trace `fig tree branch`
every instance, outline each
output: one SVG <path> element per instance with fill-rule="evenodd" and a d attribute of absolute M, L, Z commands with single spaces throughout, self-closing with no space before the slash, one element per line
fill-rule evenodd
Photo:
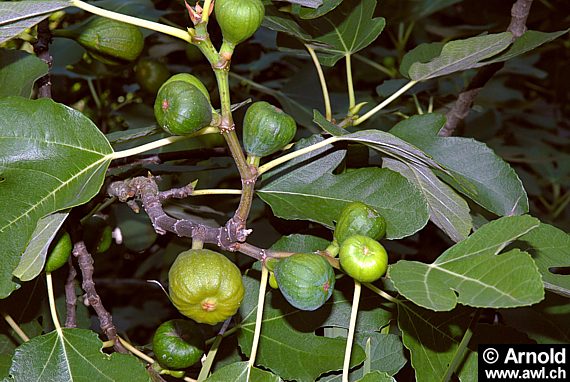
<path fill-rule="evenodd" d="M 503 68 L 505 63 L 501 62 L 488 65 L 479 70 L 463 92 L 459 94 L 458 98 L 452 108 L 447 112 L 446 117 L 447 121 L 444 127 L 439 132 L 439 136 L 449 136 L 453 134 L 460 122 L 467 117 L 475 99 L 485 85 L 499 70 Z M 512 33 L 515 40 L 523 35 L 527 31 L 526 23 L 533 0 L 517 0 L 511 8 L 511 20 L 509 25 L 507 31 Z"/>
<path fill-rule="evenodd" d="M 76 311 L 77 297 L 75 291 L 75 278 L 77 274 L 75 267 L 74 268 L 72 257 L 70 257 L 68 261 L 68 265 L 69 271 L 66 281 L 65 288 L 66 312 L 66 316 L 65 327 L 70 328 L 74 328 L 77 326 L 76 321 Z"/>
<path fill-rule="evenodd" d="M 75 258 L 76 256 L 82 275 L 82 289 L 85 291 L 88 303 L 95 311 L 99 319 L 100 325 L 101 328 L 109 340 L 113 341 L 115 351 L 122 353 L 128 353 L 127 349 L 119 341 L 116 328 L 113 323 L 111 314 L 105 309 L 97 292 L 95 286 L 93 279 L 94 267 L 93 268 L 94 261 L 91 255 L 88 251 L 84 242 L 82 241 L 76 241 L 74 244 L 72 253 Z"/>

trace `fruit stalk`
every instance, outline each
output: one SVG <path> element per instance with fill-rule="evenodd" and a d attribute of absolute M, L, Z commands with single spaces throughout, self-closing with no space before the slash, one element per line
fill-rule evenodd
<path fill-rule="evenodd" d="M 254 367 L 260 337 L 263 315 L 264 307 L 264 303 L 269 272 L 265 264 L 262 264 L 262 269 L 260 285 L 259 290 L 257 310 L 256 321 L 253 340 L 252 344 L 252 348 L 248 365 L 249 365 L 248 374 L 249 374 L 252 367 Z"/>
<path fill-rule="evenodd" d="M 355 286 L 349 328 L 346 345 L 346 347 L 343 367 L 342 382 L 349 382 L 348 377 L 350 366 L 350 361 L 352 348 L 354 337 L 356 322 L 361 291 L 361 285 L 359 281 L 354 280 Z"/>

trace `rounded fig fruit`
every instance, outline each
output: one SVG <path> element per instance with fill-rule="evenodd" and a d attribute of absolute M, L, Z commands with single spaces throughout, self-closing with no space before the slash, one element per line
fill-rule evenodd
<path fill-rule="evenodd" d="M 295 136 L 297 127 L 294 119 L 280 109 L 264 101 L 252 103 L 246 112 L 243 123 L 243 141 L 246 152 L 250 155 L 261 157 L 275 153 L 289 143 Z"/>
<path fill-rule="evenodd" d="M 225 320 L 236 313 L 244 296 L 245 291 L 240 271 L 234 263 L 221 254 L 207 249 L 193 249 L 180 253 L 169 270 L 169 293 L 171 300 L 180 313 L 200 323 L 215 324 Z"/>
<path fill-rule="evenodd" d="M 317 254 L 305 253 L 298 253 L 280 260 L 275 266 L 274 273 L 279 288 L 286 300 L 293 306 L 301 310 L 312 311 L 321 307 L 329 299 L 333 292 L 335 281 L 335 274 L 333 268 L 325 258 Z"/>
<path fill-rule="evenodd" d="M 384 247 L 377 241 L 369 237 L 361 235 L 354 235 L 347 239 L 341 244 L 339 252 L 339 259 L 341 268 L 350 276 L 354 279 L 360 282 L 373 282 L 380 278 L 386 272 L 388 264 L 388 256 Z"/>
<path fill-rule="evenodd" d="M 357 200 L 346 205 L 341 212 L 336 225 L 334 233 L 335 240 L 341 245 L 348 238 L 354 235 L 360 235 L 367 236 L 375 240 L 379 240 L 385 236 L 386 230 L 386 220 L 376 210 L 365 204 Z"/>
<path fill-rule="evenodd" d="M 166 131 L 174 135 L 190 135 L 207 126 L 212 122 L 212 108 L 210 102 L 198 87 L 185 81 L 167 81 L 159 89 L 154 106 L 154 111 L 155 117 L 159 125 Z"/>
<path fill-rule="evenodd" d="M 189 367 L 199 361 L 204 353 L 205 346 L 203 337 L 201 332 L 196 324 L 190 321 L 181 319 L 174 319 L 163 323 L 158 327 L 153 337 L 153 351 L 159 364 L 163 367 L 169 369 L 181 369 Z"/>
<path fill-rule="evenodd" d="M 252 36 L 261 24 L 265 13 L 265 9 L 261 0 L 216 0 L 214 8 L 216 19 L 222 31 L 223 39 L 232 45 L 236 45 Z"/>

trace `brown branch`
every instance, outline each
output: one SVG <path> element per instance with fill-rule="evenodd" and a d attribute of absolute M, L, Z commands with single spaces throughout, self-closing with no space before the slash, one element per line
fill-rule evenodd
<path fill-rule="evenodd" d="M 488 65 L 481 69 L 475 76 L 464 91 L 460 93 L 455 103 L 446 115 L 447 120 L 445 125 L 439 132 L 439 136 L 450 136 L 453 134 L 460 122 L 464 120 L 469 113 L 475 99 L 487 82 L 504 66 L 504 62 L 501 62 Z M 511 8 L 511 20 L 509 25 L 507 31 L 512 33 L 513 39 L 517 39 L 527 31 L 526 23 L 533 0 L 517 0 Z"/>
<path fill-rule="evenodd" d="M 34 51 L 38 57 L 48 65 L 48 73 L 37 80 L 38 92 L 38 98 L 51 98 L 51 81 L 49 71 L 53 63 L 53 59 L 49 52 L 49 45 L 53 39 L 49 27 L 49 20 L 45 19 L 38 24 L 37 31 L 37 40 L 33 45 Z"/>
<path fill-rule="evenodd" d="M 116 329 L 112 321 L 112 316 L 104 307 L 98 294 L 97 293 L 93 279 L 94 267 L 93 268 L 94 261 L 91 255 L 88 251 L 83 241 L 74 242 L 73 253 L 74 257 L 78 258 L 78 262 L 82 275 L 82 287 L 86 294 L 87 300 L 89 304 L 95 311 L 99 319 L 100 325 L 101 328 L 109 340 L 113 341 L 115 351 L 122 353 L 128 353 L 127 349 L 121 344 L 118 338 Z"/>
<path fill-rule="evenodd" d="M 70 257 L 68 261 L 69 271 L 65 286 L 66 312 L 66 316 L 65 327 L 73 328 L 77 327 L 76 320 L 76 310 L 77 298 L 75 290 L 75 278 L 77 274 L 76 270 L 74 266 L 72 257 Z"/>

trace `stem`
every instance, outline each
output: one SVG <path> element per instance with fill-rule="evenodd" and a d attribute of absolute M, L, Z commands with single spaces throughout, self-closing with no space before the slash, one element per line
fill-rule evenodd
<path fill-rule="evenodd" d="M 331 137 L 312 145 L 277 158 L 263 165 L 258 168 L 258 174 L 260 175 L 281 164 L 298 157 L 311 152 L 318 149 L 333 143 L 339 139 L 336 137 Z"/>
<path fill-rule="evenodd" d="M 248 155 L 247 159 L 246 160 L 247 162 L 250 166 L 259 167 L 260 162 L 261 158 L 257 156 L 252 155 Z"/>
<path fill-rule="evenodd" d="M 49 271 L 46 275 L 46 279 L 48 296 L 51 315 L 53 322 L 57 332 L 60 337 L 63 335 L 62 330 L 57 314 L 54 295 L 53 288 L 52 277 Z"/>
<path fill-rule="evenodd" d="M 400 300 L 397 299 L 393 297 L 387 293 L 381 290 L 377 287 L 370 283 L 364 283 L 363 285 L 369 289 L 370 290 L 384 298 L 389 301 L 396 304 L 400 304 Z"/>
<path fill-rule="evenodd" d="M 191 195 L 191 196 L 212 195 L 239 195 L 243 192 L 242 191 L 237 189 L 204 189 L 200 190 L 194 190 Z"/>
<path fill-rule="evenodd" d="M 190 34 L 185 30 L 146 20 L 99 8 L 79 0 L 72 0 L 70 5 L 74 6 L 86 11 L 100 16 L 119 21 L 170 35 L 181 39 L 188 42 L 192 42 Z"/>
<path fill-rule="evenodd" d="M 201 382 L 205 381 L 209 374 L 212 366 L 220 344 L 224 337 L 224 335 L 231 318 L 228 318 L 224 323 L 218 334 L 215 339 L 213 344 L 209 351 L 203 364 L 198 377 L 197 382 Z"/>
<path fill-rule="evenodd" d="M 125 348 L 138 357 L 142 359 L 152 365 L 155 361 L 154 359 L 148 356 L 136 348 L 131 344 L 125 340 L 120 337 L 117 337 L 119 341 Z"/>
<path fill-rule="evenodd" d="M 269 272 L 265 264 L 262 264 L 261 283 L 260 283 L 258 299 L 257 311 L 255 328 L 253 340 L 251 353 L 248 365 L 250 370 L 254 365 L 256 356 L 259 343 L 260 336 L 263 316 L 265 295 L 268 277 Z M 249 369 L 248 372 L 249 375 Z"/>
<path fill-rule="evenodd" d="M 196 239 L 193 238 L 192 241 L 191 249 L 202 249 L 204 244 L 204 242 L 200 240 Z"/>
<path fill-rule="evenodd" d="M 346 346 L 343 369 L 342 380 L 344 382 L 349 382 L 348 378 L 350 366 L 350 360 L 354 337 L 356 322 L 358 311 L 359 302 L 361 293 L 361 285 L 359 281 L 354 280 L 355 287 L 354 290 L 353 301 L 351 313 L 349 329 L 347 339 Z"/>
<path fill-rule="evenodd" d="M 93 80 L 90 78 L 88 78 L 87 81 L 89 89 L 96 105 L 98 111 L 100 111 L 102 109 L 102 105 L 99 97 L 95 88 L 93 84 Z"/>
<path fill-rule="evenodd" d="M 23 342 L 28 342 L 29 338 L 21 328 L 13 319 L 10 315 L 4 312 L 1 312 L 2 316 L 7 323 L 12 329 L 20 338 Z"/>
<path fill-rule="evenodd" d="M 318 74 L 322 90 L 325 107 L 325 116 L 328 121 L 332 121 L 332 112 L 330 100 L 326 82 L 323 71 L 317 56 L 313 48 L 306 44 L 305 46 L 310 55 L 312 59 Z"/>
<path fill-rule="evenodd" d="M 418 83 L 418 81 L 411 80 L 397 91 L 381 103 L 372 109 L 362 116 L 356 119 L 353 124 L 355 126 L 360 124 L 385 107 L 401 95 Z"/>
<path fill-rule="evenodd" d="M 110 155 L 113 160 L 127 157 L 139 154 L 148 151 L 171 144 L 179 141 L 198 136 L 203 135 L 215 133 L 219 132 L 218 128 L 213 126 L 209 126 L 193 134 L 185 136 L 173 136 L 165 138 L 126 150 L 114 152 L 114 153 Z"/>
<path fill-rule="evenodd" d="M 346 60 L 346 68 L 347 84 L 348 88 L 349 104 L 349 111 L 354 107 L 356 103 L 355 98 L 353 83 L 351 64 L 351 56 L 352 55 L 348 54 L 345 56 Z"/>
<path fill-rule="evenodd" d="M 202 23 L 203 23 L 207 25 L 209 18 L 209 11 L 211 6 L 212 0 L 204 0 L 203 10 L 202 17 Z"/>
<path fill-rule="evenodd" d="M 443 381 L 446 382 L 450 381 L 454 373 L 458 366 L 462 361 L 467 350 L 467 346 L 472 338 L 475 327 L 477 326 L 481 310 L 477 309 L 460 343 L 452 361 L 448 367 Z"/>

